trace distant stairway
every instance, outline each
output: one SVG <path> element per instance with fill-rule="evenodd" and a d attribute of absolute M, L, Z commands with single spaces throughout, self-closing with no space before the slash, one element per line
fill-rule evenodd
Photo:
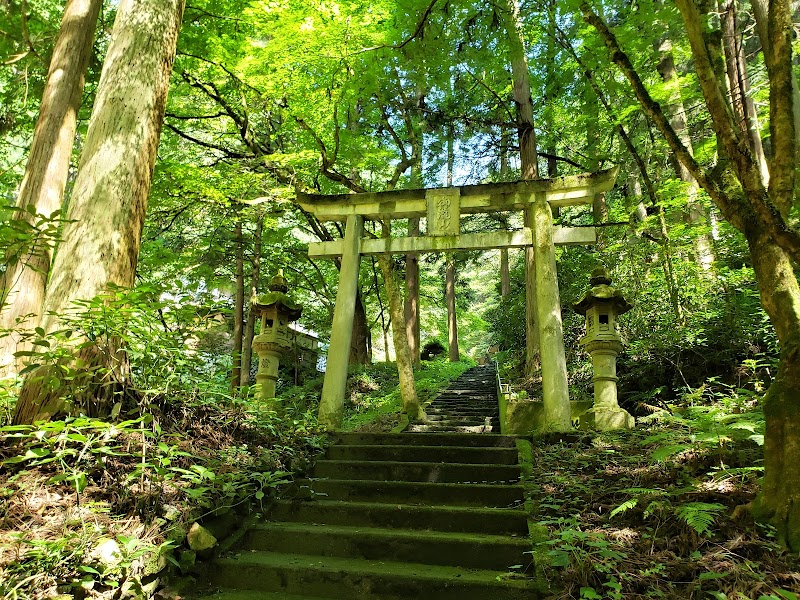
<path fill-rule="evenodd" d="M 296 482 L 291 497 L 277 500 L 264 523 L 250 530 L 234 556 L 218 559 L 210 570 L 210 586 L 221 590 L 209 597 L 218 600 L 523 600 L 535 600 L 544 596 L 531 579 L 509 576 L 509 567 L 519 574 L 530 562 L 528 532 L 515 438 L 493 434 L 435 433 L 365 434 L 335 434 L 336 441 L 316 464 L 311 478 Z"/>
<path fill-rule="evenodd" d="M 476 366 L 466 371 L 459 377 L 426 408 L 427 423 L 412 423 L 409 430 L 415 432 L 500 433 L 495 371 L 492 366 Z"/>

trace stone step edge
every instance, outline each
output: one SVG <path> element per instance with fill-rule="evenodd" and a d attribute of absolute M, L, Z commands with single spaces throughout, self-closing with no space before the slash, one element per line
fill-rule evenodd
<path fill-rule="evenodd" d="M 466 451 L 466 453 L 474 453 L 478 451 L 487 452 L 504 453 L 509 454 L 518 452 L 516 448 L 512 446 L 508 447 L 490 446 L 468 446 L 446 445 L 414 445 L 392 444 L 350 444 L 338 443 L 331 446 L 339 448 L 351 448 L 359 450 L 363 449 L 382 448 L 394 449 L 400 451 L 405 451 L 410 448 L 418 449 L 421 451 L 437 451 L 443 449 L 454 452 L 459 451 Z"/>
<path fill-rule="evenodd" d="M 388 537 L 410 541 L 433 541 L 475 543 L 506 545 L 515 545 L 528 550 L 532 548 L 531 541 L 528 536 L 524 536 L 453 532 L 430 530 L 419 530 L 404 528 L 395 528 L 348 525 L 332 525 L 312 523 L 304 523 L 280 521 L 263 521 L 250 528 L 250 531 L 274 531 L 279 530 L 302 533 L 319 532 L 335 535 L 366 535 L 375 538 Z"/>
<path fill-rule="evenodd" d="M 519 471 L 520 467 L 519 463 L 454 463 L 443 461 L 393 461 L 371 460 L 324 459 L 320 459 L 316 461 L 315 465 L 327 465 L 331 467 L 352 465 L 365 468 L 371 466 L 376 468 L 401 467 L 420 467 L 433 469 L 444 467 L 467 468 L 494 469 L 499 468 L 505 470 L 514 470 Z M 325 477 L 315 477 L 312 475 L 309 479 L 325 479 Z M 386 480 L 389 481 L 406 481 L 405 480 Z"/>
<path fill-rule="evenodd" d="M 232 567 L 244 566 L 252 568 L 278 568 L 326 573 L 332 575 L 338 575 L 344 572 L 361 577 L 396 577 L 403 580 L 412 580 L 431 583 L 440 582 L 445 585 L 457 581 L 461 584 L 475 584 L 502 589 L 515 588 L 521 590 L 536 589 L 536 582 L 531 579 L 504 579 L 497 576 L 507 571 L 462 568 L 452 566 L 384 560 L 375 560 L 260 551 L 243 553 L 235 557 L 221 557 L 214 562 L 217 570 Z"/>
<path fill-rule="evenodd" d="M 201 595 L 197 600 L 336 600 L 329 597 L 311 596 L 291 594 L 284 592 L 266 592 L 255 590 L 218 589 L 212 593 Z"/>
<path fill-rule="evenodd" d="M 507 516 L 516 518 L 525 515 L 522 504 L 514 508 L 498 507 L 472 507 L 460 505 L 449 505 L 445 504 L 435 505 L 426 505 L 376 502 L 349 500 L 336 500 L 319 498 L 311 499 L 295 499 L 279 498 L 274 501 L 274 505 L 315 504 L 334 509 L 338 507 L 353 507 L 365 509 L 414 511 L 448 514 L 457 513 L 467 513 L 473 515 L 482 513 L 488 515 L 506 514 Z"/>

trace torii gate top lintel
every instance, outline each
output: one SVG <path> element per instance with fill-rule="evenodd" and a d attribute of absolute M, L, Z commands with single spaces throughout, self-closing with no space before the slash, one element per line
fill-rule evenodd
<path fill-rule="evenodd" d="M 448 188 L 417 189 L 330 195 L 298 193 L 297 200 L 303 209 L 313 214 L 321 221 L 342 221 L 353 215 L 359 215 L 369 220 L 397 219 L 427 216 L 429 210 L 428 197 L 451 194 L 458 197 L 460 214 L 484 213 L 527 209 L 538 198 L 544 198 L 553 208 L 591 203 L 596 195 L 608 191 L 613 187 L 618 171 L 618 166 L 602 171 L 547 179 L 527 180 L 513 182 L 470 185 Z"/>

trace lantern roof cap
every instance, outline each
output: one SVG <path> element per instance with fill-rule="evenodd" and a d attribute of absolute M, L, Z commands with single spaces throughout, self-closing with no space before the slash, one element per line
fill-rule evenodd
<path fill-rule="evenodd" d="M 603 267 L 598 267 L 592 271 L 590 279 L 591 288 L 580 302 L 574 305 L 574 310 L 580 314 L 585 315 L 588 310 L 596 306 L 603 305 L 613 309 L 618 316 L 630 310 L 633 306 L 624 297 L 621 291 L 615 288 L 611 284 L 612 280 L 609 275 L 608 271 Z"/>
<path fill-rule="evenodd" d="M 289 291 L 289 286 L 288 281 L 283 274 L 283 270 L 282 268 L 278 270 L 277 274 L 273 277 L 268 285 L 268 289 L 273 292 L 281 292 L 285 294 Z"/>
<path fill-rule="evenodd" d="M 295 321 L 300 318 L 302 311 L 302 306 L 294 302 L 287 293 L 289 289 L 288 280 L 283 276 L 283 271 L 281 268 L 270 282 L 267 293 L 254 295 L 251 299 L 251 310 L 258 314 L 274 306 L 285 315 L 288 321 Z"/>

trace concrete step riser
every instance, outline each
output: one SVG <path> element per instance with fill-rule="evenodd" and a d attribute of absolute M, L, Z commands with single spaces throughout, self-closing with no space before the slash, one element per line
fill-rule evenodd
<path fill-rule="evenodd" d="M 313 477 L 337 479 L 445 483 L 491 483 L 500 482 L 505 483 L 519 481 L 519 467 L 512 465 L 484 465 L 436 463 L 432 464 L 407 463 L 347 462 L 319 460 L 314 469 Z"/>
<path fill-rule="evenodd" d="M 278 501 L 270 513 L 270 518 L 277 521 L 338 525 L 350 526 L 429 529 L 446 532 L 451 532 L 527 536 L 527 522 L 525 514 L 520 510 L 485 510 L 474 508 L 456 508 L 403 505 L 328 502 L 322 501 L 304 502 Z"/>
<path fill-rule="evenodd" d="M 523 495 L 521 486 L 458 484 L 381 481 L 337 480 L 328 479 L 305 482 L 307 486 L 300 489 L 299 498 L 323 497 L 332 500 L 395 503 L 400 504 L 470 506 L 501 508 L 513 507 L 522 503 Z"/>
<path fill-rule="evenodd" d="M 388 445 L 380 446 L 358 445 L 335 445 L 328 448 L 326 459 L 331 460 L 347 460 L 362 461 L 366 460 L 385 461 L 432 462 L 487 464 L 517 464 L 518 454 L 515 448 L 481 448 L 446 446 L 392 446 Z"/>
<path fill-rule="evenodd" d="M 409 435 L 408 433 L 392 434 L 346 433 L 337 433 L 332 436 L 337 443 L 344 445 L 405 445 L 414 446 L 418 445 L 429 446 L 491 447 L 516 448 L 516 441 L 514 436 L 458 434 L 453 433 L 441 434 L 417 434 Z"/>
<path fill-rule="evenodd" d="M 213 577 L 213 583 L 221 587 L 270 591 L 285 591 L 289 593 L 352 600 L 407 600 L 411 598 L 447 600 L 533 600 L 539 597 L 530 590 L 506 588 L 501 581 L 480 583 L 453 579 L 434 579 L 415 577 L 414 573 L 382 575 L 352 571 L 316 569 L 312 565 L 301 563 L 296 565 L 278 566 L 267 566 L 242 560 L 235 561 L 222 559 Z"/>
<path fill-rule="evenodd" d="M 330 533 L 322 527 L 301 533 L 279 529 L 272 529 L 268 526 L 249 531 L 243 542 L 243 550 L 281 552 L 315 555 L 323 548 L 327 556 L 353 557 L 375 560 L 389 560 L 482 569 L 505 570 L 511 565 L 522 564 L 529 560 L 524 553 L 530 549 L 530 544 L 524 540 L 509 540 L 505 542 L 490 541 L 483 543 L 473 540 L 437 540 L 394 538 L 381 535 L 369 535 L 369 531 L 344 534 L 337 532 Z"/>

